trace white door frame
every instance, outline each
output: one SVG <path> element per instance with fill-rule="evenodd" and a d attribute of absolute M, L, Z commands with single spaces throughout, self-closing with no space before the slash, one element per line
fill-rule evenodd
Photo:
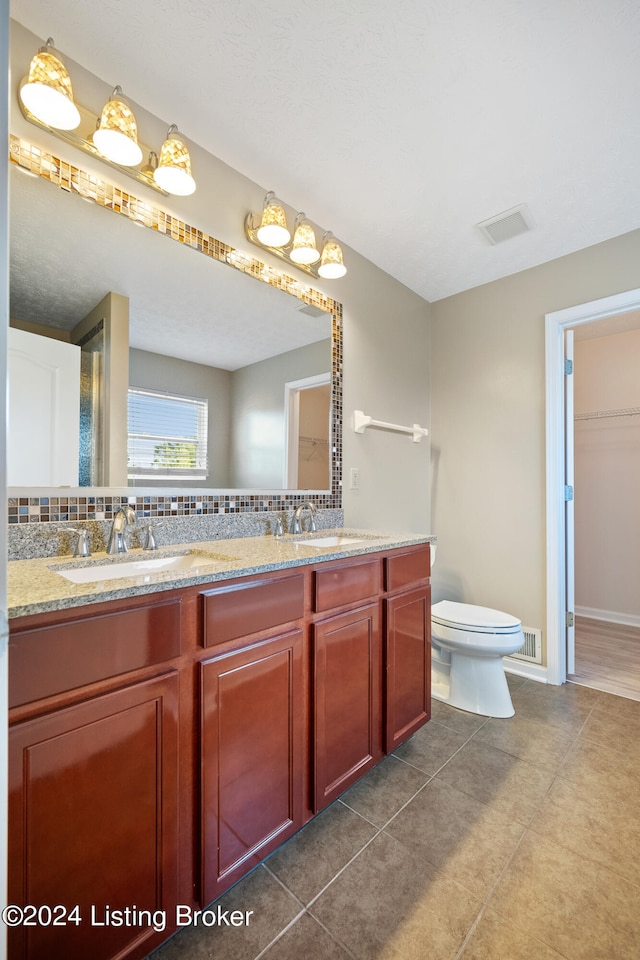
<path fill-rule="evenodd" d="M 640 288 L 550 313 L 545 316 L 546 412 L 546 548 L 547 574 L 546 586 L 547 606 L 547 681 L 556 685 L 565 682 L 567 674 L 566 645 L 566 541 L 564 487 L 564 451 L 565 447 L 564 402 L 564 330 L 607 317 L 640 309 Z"/>

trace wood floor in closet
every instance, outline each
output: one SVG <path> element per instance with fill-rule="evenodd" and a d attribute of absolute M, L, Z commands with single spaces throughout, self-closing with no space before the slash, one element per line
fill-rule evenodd
<path fill-rule="evenodd" d="M 580 684 L 636 700 L 640 700 L 640 628 L 577 616 L 575 623 L 575 648 L 576 672 L 567 678 Z"/>

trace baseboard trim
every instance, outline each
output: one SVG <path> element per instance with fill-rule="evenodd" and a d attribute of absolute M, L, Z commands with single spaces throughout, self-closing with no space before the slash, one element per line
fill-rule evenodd
<path fill-rule="evenodd" d="M 509 657 L 505 657 L 503 661 L 505 670 L 508 673 L 543 683 L 548 683 L 547 672 L 547 667 L 541 665 Z"/>
<path fill-rule="evenodd" d="M 640 627 L 640 616 L 620 613 L 615 611 L 608 611 L 595 608 L 581 607 L 575 606 L 575 615 L 597 620 L 609 622 L 621 625 L 635 627 Z"/>

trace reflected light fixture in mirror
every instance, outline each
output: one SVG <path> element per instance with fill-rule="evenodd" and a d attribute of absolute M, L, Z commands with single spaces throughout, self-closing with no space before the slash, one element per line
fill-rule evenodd
<path fill-rule="evenodd" d="M 287 225 L 286 216 L 282 205 L 273 192 L 268 192 L 265 198 L 263 210 L 260 216 L 250 212 L 245 219 L 245 235 L 251 243 L 270 251 L 288 263 L 295 266 L 316 277 L 327 279 L 336 279 L 345 275 L 347 271 L 343 261 L 342 249 L 331 232 L 324 232 L 324 247 L 321 255 L 317 249 L 314 229 L 302 212 L 296 215 L 293 242 Z M 314 265 L 320 261 L 319 267 Z"/>
<path fill-rule="evenodd" d="M 138 143 L 137 130 L 137 124 L 131 107 L 123 94 L 120 86 L 115 86 L 111 96 L 103 108 L 99 125 L 93 135 L 93 142 L 99 154 L 112 162 L 129 167 L 138 165 L 142 160 L 142 151 Z"/>
<path fill-rule="evenodd" d="M 154 171 L 153 176 L 157 184 L 168 193 L 179 196 L 189 196 L 196 190 L 196 184 L 191 172 L 191 161 L 189 151 L 176 125 L 172 124 L 168 129 L 167 137 L 162 146 L 158 164 Z"/>
<path fill-rule="evenodd" d="M 57 129 L 72 130 L 78 127 L 81 119 L 79 111 L 74 102 L 70 77 L 58 53 L 53 46 L 53 38 L 48 38 L 45 45 L 39 49 L 31 62 L 28 75 L 23 81 L 20 87 L 20 98 L 27 109 L 39 120 Z"/>

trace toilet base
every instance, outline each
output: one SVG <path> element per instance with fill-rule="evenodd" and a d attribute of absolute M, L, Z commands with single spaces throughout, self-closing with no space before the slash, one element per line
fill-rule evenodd
<path fill-rule="evenodd" d="M 515 714 L 504 670 L 502 657 L 470 657 L 451 650 L 451 665 L 448 685 L 440 670 L 436 678 L 432 675 L 432 697 L 459 709 L 484 716 L 498 718 L 509 718 Z"/>

